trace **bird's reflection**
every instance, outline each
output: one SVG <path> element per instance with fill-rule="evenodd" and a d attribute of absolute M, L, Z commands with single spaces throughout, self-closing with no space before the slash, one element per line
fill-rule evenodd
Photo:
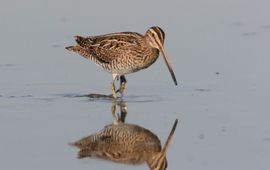
<path fill-rule="evenodd" d="M 169 142 L 170 142 L 177 125 L 178 120 L 176 119 L 174 123 L 173 127 L 162 150 L 161 145 L 159 138 L 155 134 L 148 130 L 140 126 L 133 124 L 125 123 L 125 118 L 127 114 L 126 105 L 123 101 L 118 102 L 113 101 L 111 109 L 113 117 L 113 123 L 105 126 L 103 129 L 96 133 L 94 133 L 87 137 L 81 139 L 71 144 L 81 149 L 78 154 L 78 158 L 90 157 L 93 156 L 112 161 L 117 162 L 132 164 L 140 164 L 146 162 L 151 170 L 165 170 L 167 167 L 166 151 L 167 151 Z M 116 106 L 120 106 L 120 114 L 118 115 L 115 114 Z"/>

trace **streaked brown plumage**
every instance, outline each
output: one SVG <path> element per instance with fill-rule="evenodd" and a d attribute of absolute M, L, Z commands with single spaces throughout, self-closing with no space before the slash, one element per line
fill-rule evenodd
<path fill-rule="evenodd" d="M 150 170 L 166 170 L 168 162 L 167 164 L 166 154 L 168 147 L 170 141 L 177 126 L 178 120 L 176 119 L 172 129 L 164 146 L 162 150 L 161 146 L 160 141 L 156 135 L 150 131 L 144 128 L 134 124 L 128 124 L 123 122 L 127 113 L 126 111 L 126 107 L 124 103 L 120 103 L 121 105 L 121 119 L 117 121 L 114 121 L 114 123 L 106 126 L 100 131 L 71 144 L 72 145 L 78 147 L 80 150 L 78 156 L 78 158 L 90 157 L 93 156 L 117 162 L 133 164 L 140 164 L 146 161 Z M 112 113 L 115 117 L 115 103 L 113 103 L 112 108 Z"/>
<path fill-rule="evenodd" d="M 123 97 L 126 82 L 125 75 L 127 74 L 139 71 L 148 67 L 154 63 L 157 59 L 159 55 L 159 52 L 161 52 L 167 66 L 169 70 L 174 81 L 175 85 L 177 85 L 177 81 L 174 74 L 163 45 L 164 41 L 165 35 L 162 29 L 158 27 L 152 27 L 143 35 L 133 32 L 126 32 L 114 33 L 97 36 L 83 37 L 79 36 L 75 36 L 75 39 L 78 45 L 66 47 L 67 50 L 73 51 L 88 59 L 92 60 L 96 64 L 102 68 L 106 71 L 112 74 L 113 78 L 112 85 L 112 94 L 116 99 L 116 94 L 115 89 L 114 82 L 116 78 L 120 77 L 120 87 L 119 91 Z"/>
<path fill-rule="evenodd" d="M 102 130 L 97 133 L 91 135 L 76 142 L 72 144 L 80 149 L 78 156 L 78 158 L 81 158 L 94 156 L 113 161 L 118 162 L 136 164 L 142 163 L 146 161 L 148 165 L 151 170 L 165 170 L 167 167 L 166 153 L 168 146 L 169 141 L 170 141 L 177 124 L 177 120 L 176 120 L 171 133 L 162 151 L 160 141 L 157 136 L 150 131 L 144 128 L 137 125 L 131 124 L 122 123 L 107 125 Z"/>

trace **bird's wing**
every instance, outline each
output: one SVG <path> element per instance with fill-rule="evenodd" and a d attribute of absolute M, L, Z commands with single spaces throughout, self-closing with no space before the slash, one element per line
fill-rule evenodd
<path fill-rule="evenodd" d="M 89 54 L 98 60 L 105 63 L 109 63 L 115 59 L 122 56 L 122 55 L 137 47 L 141 45 L 142 39 L 142 35 L 138 34 L 139 33 L 127 32 L 120 32 L 122 33 L 118 33 L 108 34 L 100 36 L 89 37 L 83 38 L 85 37 L 76 36 L 76 41 L 80 47 L 86 51 Z"/>

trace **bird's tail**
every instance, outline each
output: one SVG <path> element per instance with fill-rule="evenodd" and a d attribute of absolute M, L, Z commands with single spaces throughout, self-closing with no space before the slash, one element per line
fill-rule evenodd
<path fill-rule="evenodd" d="M 67 50 L 75 52 L 79 54 L 85 58 L 90 59 L 92 57 L 88 50 L 90 49 L 88 48 L 93 42 L 93 40 L 89 37 L 85 38 L 80 36 L 74 36 L 75 40 L 77 43 L 77 45 L 73 46 L 69 46 L 64 48 L 67 49 Z"/>
<path fill-rule="evenodd" d="M 83 47 L 84 48 L 89 47 L 87 46 L 92 45 L 93 41 L 90 37 L 87 38 L 79 36 L 74 36 L 75 40 L 79 46 Z"/>
<path fill-rule="evenodd" d="M 64 48 L 68 50 L 71 51 L 78 52 L 83 49 L 80 48 L 82 47 L 75 45 L 77 46 L 69 46 Z"/>
<path fill-rule="evenodd" d="M 79 54 L 85 58 L 87 59 L 91 59 L 92 56 L 91 55 L 87 50 L 87 49 L 80 47 L 82 46 L 77 45 L 75 46 L 69 46 L 64 48 L 67 49 L 67 50 L 75 52 Z"/>
<path fill-rule="evenodd" d="M 79 36 L 74 36 L 75 40 L 77 43 L 77 45 L 75 46 L 71 46 L 65 47 L 67 50 L 77 52 L 81 50 L 82 50 L 82 48 L 86 47 L 87 41 L 86 43 L 87 39 L 86 38 Z"/>

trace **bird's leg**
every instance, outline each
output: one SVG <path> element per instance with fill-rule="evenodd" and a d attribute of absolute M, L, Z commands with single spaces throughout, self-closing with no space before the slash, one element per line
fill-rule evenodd
<path fill-rule="evenodd" d="M 125 102 L 121 100 L 119 104 L 121 113 L 120 114 L 118 120 L 124 123 L 125 121 L 125 120 L 127 113 L 127 108 Z"/>
<path fill-rule="evenodd" d="M 115 89 L 115 85 L 114 84 L 116 77 L 117 77 L 119 76 L 115 74 L 111 75 L 113 76 L 113 79 L 111 85 L 111 89 L 113 98 L 117 98 L 116 92 Z"/>
<path fill-rule="evenodd" d="M 113 98 L 117 98 L 116 91 L 115 93 L 115 89 L 114 80 L 111 84 L 111 89 Z"/>
<path fill-rule="evenodd" d="M 126 83 L 127 83 L 126 79 L 124 75 L 121 75 L 120 78 L 120 86 L 119 91 L 122 97 L 123 97 L 125 89 L 126 89 Z"/>
<path fill-rule="evenodd" d="M 118 124 L 118 118 L 117 120 L 115 112 L 116 110 L 116 101 L 114 98 L 112 101 L 111 111 L 113 118 L 113 124 Z"/>

